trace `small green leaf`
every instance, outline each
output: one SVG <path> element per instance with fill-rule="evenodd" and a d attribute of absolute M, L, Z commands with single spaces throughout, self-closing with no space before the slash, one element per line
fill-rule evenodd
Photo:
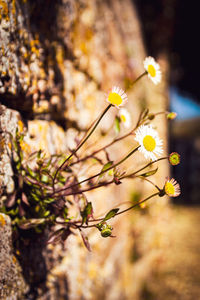
<path fill-rule="evenodd" d="M 116 215 L 119 210 L 119 208 L 115 208 L 115 209 L 110 210 L 106 215 L 102 222 L 106 221 L 112 218 Z"/>
<path fill-rule="evenodd" d="M 153 175 L 157 172 L 158 168 L 158 166 L 156 169 L 149 171 L 138 176 L 147 177 L 152 176 Z"/>
<path fill-rule="evenodd" d="M 19 207 L 16 207 L 16 209 L 11 209 L 13 210 L 7 211 L 6 215 L 7 214 L 13 216 L 17 215 L 19 211 Z"/>
<path fill-rule="evenodd" d="M 115 127 L 115 132 L 118 134 L 120 131 L 120 119 L 117 115 L 115 118 L 114 124 L 115 123 L 114 129 Z"/>
<path fill-rule="evenodd" d="M 31 193 L 31 197 L 36 201 L 39 202 L 40 201 L 40 197 L 38 197 L 35 193 Z"/>
<path fill-rule="evenodd" d="M 42 150 L 40 149 L 37 153 L 37 158 L 40 159 L 41 157 Z"/>
<path fill-rule="evenodd" d="M 68 216 L 68 207 L 65 206 L 63 210 L 63 216 L 65 220 Z"/>
<path fill-rule="evenodd" d="M 48 203 L 46 204 L 54 202 L 56 200 L 53 198 L 49 198 L 51 197 L 44 199 L 44 203 Z"/>
<path fill-rule="evenodd" d="M 27 170 L 29 174 L 32 178 L 35 178 L 36 176 L 35 172 L 27 165 Z"/>
<path fill-rule="evenodd" d="M 85 223 L 87 224 L 88 219 L 92 216 L 93 212 L 92 203 L 90 202 L 88 202 L 86 206 L 82 212 L 81 211 L 82 221 L 83 225 Z"/>
<path fill-rule="evenodd" d="M 106 163 L 103 167 L 101 171 L 101 174 L 103 172 L 103 174 L 102 174 L 99 175 L 99 179 L 103 177 L 101 176 L 103 176 L 105 171 L 110 168 L 113 164 L 113 161 L 110 161 Z"/>
<path fill-rule="evenodd" d="M 23 141 L 24 137 L 25 136 L 21 134 L 18 138 L 18 142 L 21 143 Z"/>
<path fill-rule="evenodd" d="M 63 184 L 67 183 L 66 182 L 66 178 L 61 175 L 58 176 L 58 181 Z"/>
<path fill-rule="evenodd" d="M 51 211 L 46 211 L 43 216 L 45 217 L 49 216 L 50 212 Z"/>
<path fill-rule="evenodd" d="M 49 179 L 47 175 L 42 175 L 41 180 L 43 183 L 48 183 Z"/>

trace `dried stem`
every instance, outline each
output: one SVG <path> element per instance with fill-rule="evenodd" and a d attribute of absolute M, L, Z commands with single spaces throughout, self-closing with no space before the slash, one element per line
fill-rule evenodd
<path fill-rule="evenodd" d="M 79 182 L 67 187 L 68 188 L 64 188 L 59 190 L 54 191 L 51 195 L 52 196 L 63 191 L 65 191 L 71 188 L 73 188 L 83 183 L 93 179 L 116 167 L 121 164 L 126 160 L 138 150 L 140 146 L 138 146 L 135 148 L 122 159 L 118 162 L 113 165 L 105 170 L 102 171 L 90 177 Z"/>

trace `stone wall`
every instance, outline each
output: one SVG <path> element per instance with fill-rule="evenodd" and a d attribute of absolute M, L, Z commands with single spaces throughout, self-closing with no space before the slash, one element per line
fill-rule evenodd
<path fill-rule="evenodd" d="M 6 131 L 13 133 L 19 124 L 28 132 L 26 152 L 42 149 L 48 154 L 60 153 L 74 147 L 74 139 L 81 130 L 85 130 L 99 114 L 105 106 L 105 92 L 115 84 L 125 88 L 143 72 L 143 61 L 146 55 L 143 44 L 139 23 L 135 9 L 130 0 L 94 0 L 55 0 L 1 0 L 0 5 L 0 95 L 1 107 L 0 111 L 1 147 L 1 183 L 6 186 L 9 194 L 14 188 L 6 145 L 10 143 Z M 145 284 L 154 264 L 159 260 L 159 244 L 163 242 L 162 228 L 167 220 L 167 200 L 162 198 L 151 201 L 144 211 L 134 211 L 113 221 L 116 238 L 102 239 L 94 229 L 87 231 L 93 252 L 88 252 L 83 246 L 81 239 L 77 234 L 69 237 L 64 245 L 42 247 L 42 237 L 37 238 L 21 249 L 21 253 L 15 253 L 11 246 L 11 230 L 9 218 L 4 215 L 0 215 L 0 230 L 2 230 L 0 243 L 0 298 L 5 299 L 23 299 L 23 294 L 26 299 L 68 299 L 72 300 L 85 299 L 107 299 L 111 300 L 126 299 L 141 299 Z M 166 108 L 167 98 L 165 77 L 161 85 L 155 87 L 146 77 L 133 88 L 127 90 L 129 98 L 128 108 L 131 110 L 134 124 L 142 107 L 148 106 L 152 112 L 162 111 Z M 88 193 L 87 198 L 93 202 L 95 214 L 100 215 L 121 202 L 129 201 L 132 194 L 137 190 L 143 198 L 152 191 L 152 186 L 137 181 L 137 188 L 130 182 L 125 182 L 122 185 Z M 110 126 L 115 112 L 113 108 L 101 124 L 99 129 L 82 153 L 88 152 L 97 141 L 102 145 L 110 140 L 113 131 L 102 140 L 100 133 L 106 131 Z M 120 145 L 118 144 L 110 148 L 109 153 L 116 160 L 129 150 L 133 142 L 130 138 Z M 161 134 L 166 141 L 166 123 L 161 117 L 153 123 L 158 126 Z M 156 180 L 162 184 L 167 173 L 166 164 L 162 162 Z M 142 157 L 131 161 L 123 166 L 129 171 L 142 162 Z M 165 60 L 160 58 L 161 67 L 166 70 Z M 77 175 L 81 178 L 86 170 L 81 172 L 77 168 Z M 17 261 L 21 264 L 21 270 Z"/>

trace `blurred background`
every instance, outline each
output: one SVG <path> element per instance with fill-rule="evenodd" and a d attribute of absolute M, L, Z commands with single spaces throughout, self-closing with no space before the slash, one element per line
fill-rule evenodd
<path fill-rule="evenodd" d="M 139 1 L 135 1 L 141 21 L 141 25 L 144 38 L 144 42 L 148 53 L 155 57 L 161 54 L 165 54 L 170 66 L 169 79 L 169 100 L 170 98 L 169 108 L 177 113 L 177 117 L 172 124 L 170 128 L 170 143 L 169 148 L 171 152 L 174 149 L 181 154 L 182 160 L 181 165 L 172 169 L 172 173 L 182 185 L 182 195 L 175 203 L 183 203 L 187 205 L 200 203 L 200 112 L 200 92 L 199 75 L 200 61 L 198 58 L 200 51 L 200 44 L 197 39 L 197 29 L 200 25 L 200 21 L 198 15 L 199 9 L 199 5 L 198 1 L 176 0 L 157 0 L 153 1 L 147 0 Z"/>
<path fill-rule="evenodd" d="M 199 74 L 200 62 L 199 57 L 200 49 L 200 45 L 197 32 L 200 25 L 199 10 L 199 2 L 194 0 L 189 1 L 185 0 L 157 0 L 153 1 L 149 0 L 135 0 L 136 5 L 140 20 L 147 53 L 153 56 L 165 55 L 169 63 L 169 69 L 168 80 L 169 86 L 168 90 L 169 94 L 169 110 L 177 112 L 177 118 L 169 125 L 169 152 L 176 151 L 181 155 L 181 164 L 176 167 L 171 167 L 171 175 L 180 182 L 182 193 L 178 198 L 172 199 L 172 210 L 174 214 L 169 227 L 172 240 L 170 248 L 166 247 L 165 256 L 165 261 L 157 274 L 154 274 L 154 278 L 148 286 L 144 299 L 200 299 L 200 290 L 198 286 L 200 282 L 199 247 L 200 222 L 198 221 L 200 217 L 200 210 L 199 206 L 200 202 L 200 93 Z"/>

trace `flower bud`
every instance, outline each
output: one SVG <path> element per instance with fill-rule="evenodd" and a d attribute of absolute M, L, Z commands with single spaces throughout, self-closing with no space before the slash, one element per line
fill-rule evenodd
<path fill-rule="evenodd" d="M 148 115 L 148 119 L 151 120 L 153 120 L 155 118 L 155 114 L 151 113 Z"/>
<path fill-rule="evenodd" d="M 180 162 L 180 155 L 176 152 L 172 152 L 169 156 L 169 161 L 171 165 L 178 165 Z"/>
<path fill-rule="evenodd" d="M 104 237 L 109 237 L 112 233 L 112 228 L 109 228 L 110 226 L 106 228 L 101 231 L 101 236 Z"/>
<path fill-rule="evenodd" d="M 177 114 L 176 112 L 171 112 L 167 115 L 167 119 L 172 120 L 176 118 Z"/>
<path fill-rule="evenodd" d="M 103 237 L 107 237 L 111 236 L 112 232 L 112 227 L 106 223 L 99 223 L 97 226 L 98 229 L 100 230 L 102 238 Z"/>

